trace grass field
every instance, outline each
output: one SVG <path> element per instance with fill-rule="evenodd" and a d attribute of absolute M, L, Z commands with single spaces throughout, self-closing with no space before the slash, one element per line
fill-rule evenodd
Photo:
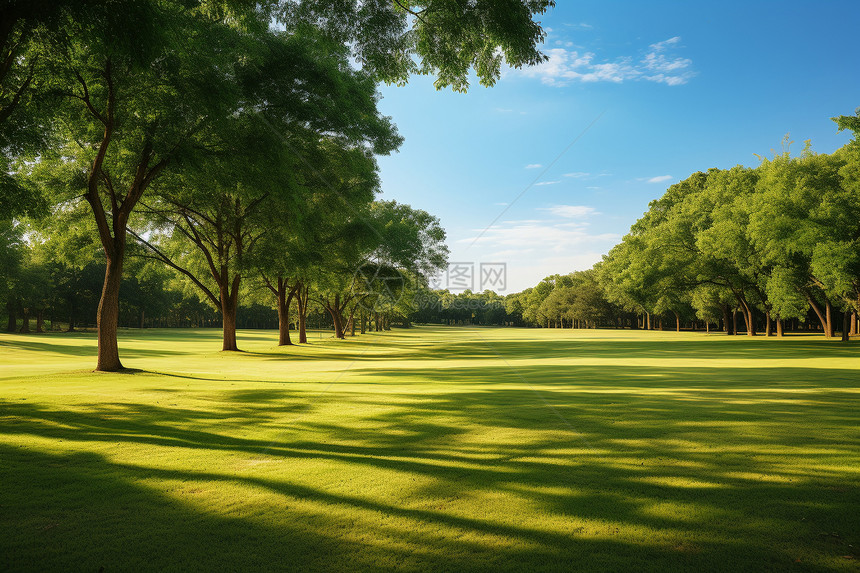
<path fill-rule="evenodd" d="M 790 337 L 784 340 L 684 333 L 457 328 L 417 328 L 367 335 L 344 341 L 316 340 L 309 346 L 277 349 L 275 331 L 241 331 L 242 354 L 221 354 L 217 331 L 132 331 L 121 334 L 122 359 L 135 374 L 94 374 L 95 338 L 87 334 L 0 335 L 0 571 L 372 570 L 435 571 L 645 570 L 786 571 L 859 570 L 860 558 L 860 344 L 827 343 L 820 338 Z"/>

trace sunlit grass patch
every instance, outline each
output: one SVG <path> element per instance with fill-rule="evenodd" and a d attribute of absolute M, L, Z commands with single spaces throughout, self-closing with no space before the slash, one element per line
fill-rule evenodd
<path fill-rule="evenodd" d="M 310 346 L 277 348 L 275 332 L 240 332 L 241 355 L 218 353 L 217 333 L 210 331 L 129 331 L 121 341 L 126 365 L 141 370 L 133 374 L 92 374 L 94 340 L 90 335 L 0 336 L 0 567 L 5 570 L 391 570 L 616 570 L 620 569 L 781 570 L 855 569 L 860 528 L 860 352 L 853 347 L 802 336 L 779 340 L 682 333 L 498 329 L 415 328 L 368 335 L 344 341 L 317 339 Z"/>

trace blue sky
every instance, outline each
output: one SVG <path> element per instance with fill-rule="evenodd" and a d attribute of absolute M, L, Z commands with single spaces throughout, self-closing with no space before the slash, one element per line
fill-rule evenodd
<path fill-rule="evenodd" d="M 406 87 L 382 86 L 381 110 L 392 116 L 406 140 L 399 153 L 380 159 L 384 199 L 395 199 L 438 215 L 447 230 L 452 262 L 507 263 L 507 287 L 501 293 L 515 292 L 533 285 L 546 275 L 588 268 L 621 239 L 631 225 L 668 186 L 702 169 L 758 164 L 754 154 L 770 155 L 788 132 L 796 152 L 808 138 L 817 152 L 831 152 L 848 141 L 848 134 L 837 134 L 831 116 L 853 113 L 860 103 L 860 44 L 856 39 L 856 23 L 860 21 L 860 1 L 788 2 L 612 2 L 559 0 L 557 7 L 539 18 L 549 33 L 542 50 L 551 57 L 547 64 L 527 70 L 507 70 L 493 89 L 474 84 L 467 95 L 434 90 L 431 78 L 414 77 Z"/>

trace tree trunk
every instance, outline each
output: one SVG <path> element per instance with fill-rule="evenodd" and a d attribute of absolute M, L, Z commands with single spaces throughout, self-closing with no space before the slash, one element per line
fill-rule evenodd
<path fill-rule="evenodd" d="M 44 311 L 41 309 L 37 310 L 36 323 L 36 333 L 44 333 L 44 319 L 43 321 Z"/>
<path fill-rule="evenodd" d="M 675 311 L 672 312 L 674 313 L 676 320 L 676 332 L 680 332 L 681 331 L 680 318 L 679 313 Z"/>
<path fill-rule="evenodd" d="M 726 334 L 729 335 L 733 334 L 732 327 L 728 305 L 723 304 L 721 310 L 722 308 L 723 320 L 723 329 Z"/>
<path fill-rule="evenodd" d="M 232 284 L 232 292 L 230 292 L 230 286 L 226 284 L 220 288 L 220 298 L 222 318 L 222 330 L 223 336 L 222 351 L 238 351 L 236 335 L 237 303 L 240 278 L 237 274 L 233 279 Z"/>
<path fill-rule="evenodd" d="M 278 277 L 277 292 L 277 303 L 279 336 L 279 346 L 292 345 L 290 334 L 290 307 L 292 299 L 297 291 L 295 286 L 287 292 L 288 282 L 281 277 Z"/>
<path fill-rule="evenodd" d="M 778 316 L 776 318 L 776 333 L 777 337 L 783 337 L 784 333 L 783 328 L 783 323 L 782 319 Z"/>
<path fill-rule="evenodd" d="M 364 312 L 364 310 L 362 310 L 360 314 L 360 334 L 365 334 L 366 332 L 366 316 Z"/>
<path fill-rule="evenodd" d="M 345 337 L 342 318 L 338 305 L 339 301 L 339 295 L 335 295 L 335 301 L 334 305 L 328 304 L 325 305 L 327 310 L 328 310 L 333 322 L 335 333 L 335 337 L 339 339 L 344 339 Z"/>
<path fill-rule="evenodd" d="M 806 296 L 808 302 L 818 318 L 821 324 L 826 338 L 829 338 L 833 335 L 829 325 L 830 317 L 830 304 L 827 300 L 827 314 L 823 313 L 820 307 L 808 293 L 804 293 Z"/>
<path fill-rule="evenodd" d="M 747 332 L 748 336 L 756 336 L 755 320 L 754 315 L 754 308 L 747 305 L 746 307 L 745 318 L 747 325 Z"/>
<path fill-rule="evenodd" d="M 754 319 L 754 312 L 752 307 L 747 302 L 744 297 L 738 296 L 738 299 L 745 323 L 748 336 L 755 336 L 756 334 Z"/>
<path fill-rule="evenodd" d="M 17 324 L 16 305 L 14 299 L 11 295 L 6 304 L 8 314 L 7 331 L 10 332 L 15 332 L 17 328 Z"/>
<path fill-rule="evenodd" d="M 145 310 L 141 307 L 140 311 L 139 328 L 144 330 L 145 326 Z"/>
<path fill-rule="evenodd" d="M 832 304 L 829 299 L 826 299 L 825 305 L 826 313 L 826 337 L 831 338 L 835 336 L 836 327 L 833 318 L 833 309 Z"/>
<path fill-rule="evenodd" d="M 850 328 L 851 316 L 850 312 L 846 309 L 843 313 L 843 320 L 841 342 L 850 342 Z"/>
<path fill-rule="evenodd" d="M 766 322 L 765 333 L 766 337 L 772 336 L 772 323 L 770 311 L 769 309 L 765 309 L 765 318 Z"/>
<path fill-rule="evenodd" d="M 98 348 L 97 371 L 115 372 L 124 369 L 119 357 L 117 336 L 119 307 L 119 295 L 122 273 L 125 244 L 125 235 L 115 243 L 113 256 L 108 255 L 107 260 L 104 283 L 97 314 Z"/>
<path fill-rule="evenodd" d="M 298 320 L 299 344 L 307 344 L 307 333 L 306 329 L 307 323 L 308 298 L 309 288 L 302 283 L 297 283 L 297 294 L 296 298 L 297 302 Z"/>
<path fill-rule="evenodd" d="M 738 330 L 738 325 L 737 308 L 732 309 L 731 333 L 732 335 L 736 334 Z"/>
<path fill-rule="evenodd" d="M 29 307 L 23 307 L 22 312 L 22 325 L 19 331 L 21 333 L 30 334 L 29 317 Z"/>
<path fill-rule="evenodd" d="M 646 330 L 651 330 L 651 324 L 650 313 L 646 312 L 645 314 L 646 318 Z"/>

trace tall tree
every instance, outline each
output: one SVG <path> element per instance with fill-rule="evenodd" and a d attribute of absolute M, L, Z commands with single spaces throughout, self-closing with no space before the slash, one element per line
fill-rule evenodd
<path fill-rule="evenodd" d="M 260 243 L 261 238 L 281 226 L 290 226 L 290 220 L 304 202 L 350 200 L 344 193 L 353 184 L 361 185 L 368 202 L 377 183 L 373 155 L 391 152 L 401 141 L 389 119 L 378 112 L 376 86 L 369 74 L 350 68 L 346 52 L 316 36 L 269 31 L 257 38 L 260 44 L 252 73 L 241 74 L 238 79 L 248 97 L 244 108 L 205 140 L 209 152 L 198 165 L 166 179 L 155 189 L 156 201 L 148 208 L 174 240 L 162 249 L 149 243 L 149 251 L 189 277 L 221 312 L 223 321 L 223 350 L 237 350 L 236 315 L 240 285 L 252 266 L 253 252 L 261 247 L 276 249 L 271 243 Z M 190 243 L 202 262 L 204 273 L 195 271 L 193 261 L 181 255 Z M 275 250 L 267 250 L 261 258 L 278 257 Z M 279 221 L 271 219 L 275 212 L 283 218 Z M 311 197 L 322 188 L 322 197 Z M 320 176 L 320 170 L 332 177 Z"/>

